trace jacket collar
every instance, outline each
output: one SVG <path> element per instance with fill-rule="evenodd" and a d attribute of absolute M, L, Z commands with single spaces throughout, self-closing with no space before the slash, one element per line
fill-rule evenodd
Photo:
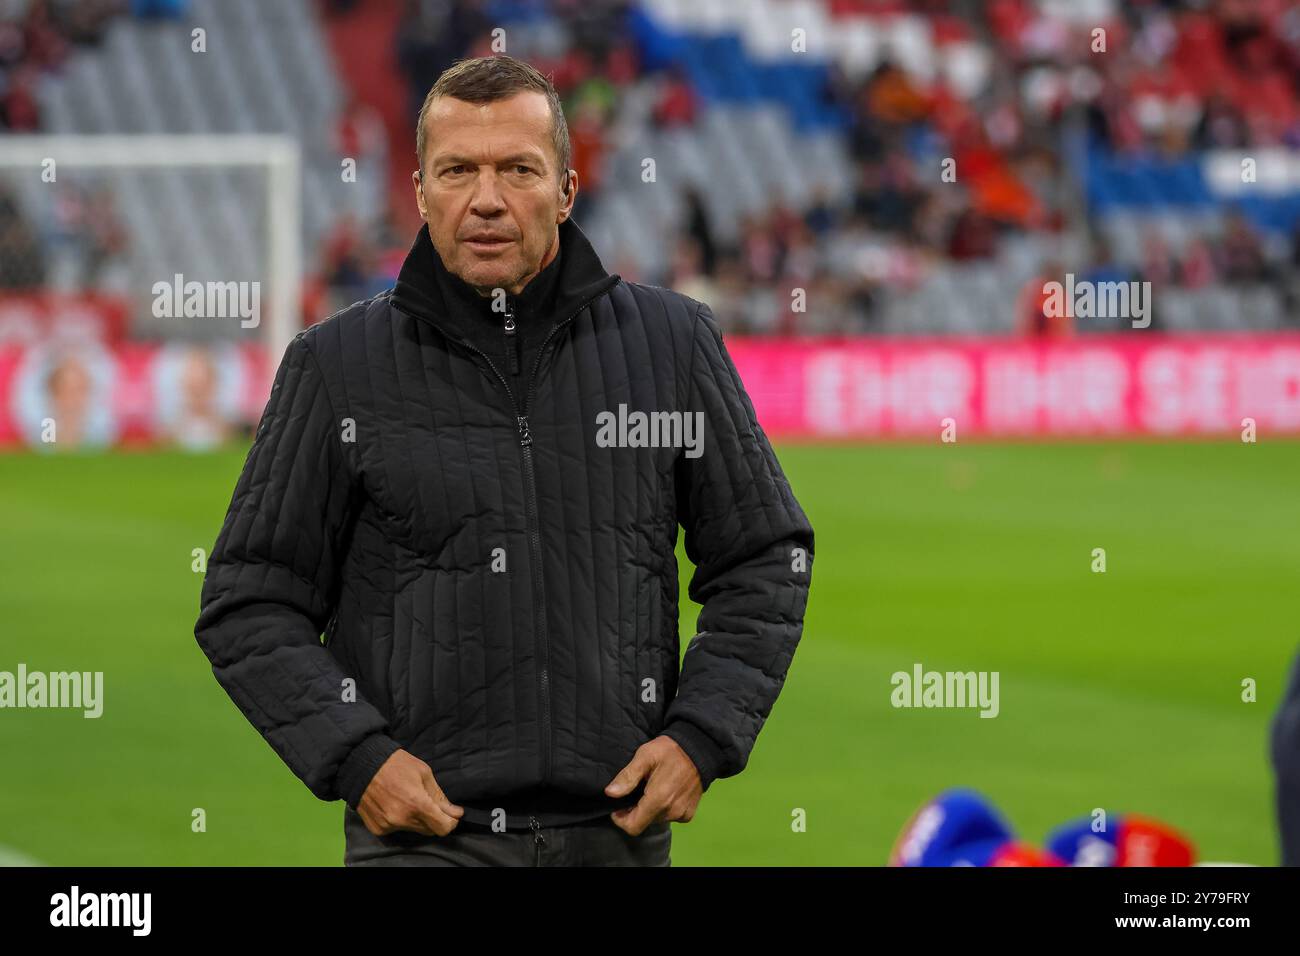
<path fill-rule="evenodd" d="M 422 226 L 398 274 L 392 298 L 393 304 L 401 311 L 430 324 L 449 337 L 472 345 L 489 329 L 498 336 L 501 316 L 491 311 L 491 299 L 480 296 L 471 286 L 447 270 L 431 241 L 427 224 Z M 528 283 L 518 296 L 507 296 L 507 306 L 525 318 L 520 327 L 530 336 L 545 332 L 618 283 L 619 275 L 607 273 L 593 247 L 571 217 L 559 225 L 560 250 L 555 260 Z"/>

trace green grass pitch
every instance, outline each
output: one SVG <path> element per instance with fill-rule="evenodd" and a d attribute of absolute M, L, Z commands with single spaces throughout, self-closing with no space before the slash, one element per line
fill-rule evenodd
<path fill-rule="evenodd" d="M 1300 443 L 1190 443 L 786 446 L 780 458 L 818 534 L 809 614 L 787 683 L 744 774 L 715 783 L 691 824 L 674 826 L 673 864 L 882 864 L 900 826 L 923 800 L 952 785 L 974 786 L 1000 805 L 1023 838 L 1039 843 L 1051 825 L 1102 808 L 1155 815 L 1191 835 L 1204 859 L 1266 864 L 1278 862 L 1266 733 L 1299 639 L 1295 597 L 1300 591 Z M 341 803 L 321 804 L 292 776 L 219 688 L 192 635 L 201 578 L 191 570 L 191 550 L 212 546 L 245 453 L 236 448 L 217 454 L 18 455 L 0 460 L 0 670 L 103 670 L 105 711 L 98 721 L 60 710 L 0 710 L 0 846 L 50 865 L 341 864 Z M 889 676 L 917 663 L 928 669 L 1000 672 L 1000 715 L 982 720 L 975 710 L 894 709 Z M 1092 573 L 1092 549 L 1106 549 L 1107 572 Z M 683 634 L 693 633 L 696 608 L 683 603 Z M 191 832 L 193 809 L 206 811 L 206 833 Z M 1245 678 L 1257 681 L 1257 701 L 1241 700 Z M 806 833 L 791 829 L 798 810 L 806 813 Z"/>

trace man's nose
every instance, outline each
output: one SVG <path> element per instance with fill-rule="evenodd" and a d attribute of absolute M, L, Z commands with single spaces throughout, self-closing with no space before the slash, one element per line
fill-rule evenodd
<path fill-rule="evenodd" d="M 475 215 L 487 218 L 501 213 L 505 208 L 499 189 L 499 185 L 495 171 L 487 171 L 477 177 L 473 196 L 471 201 L 470 210 Z"/>

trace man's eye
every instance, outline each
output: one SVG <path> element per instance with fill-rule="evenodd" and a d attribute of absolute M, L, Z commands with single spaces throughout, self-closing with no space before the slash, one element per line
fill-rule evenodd
<path fill-rule="evenodd" d="M 532 172 L 531 167 L 519 164 L 515 164 L 511 169 L 516 173 L 522 175 L 528 174 Z"/>
<path fill-rule="evenodd" d="M 445 169 L 444 174 L 460 175 L 468 171 L 468 167 L 463 164 L 456 164 Z"/>

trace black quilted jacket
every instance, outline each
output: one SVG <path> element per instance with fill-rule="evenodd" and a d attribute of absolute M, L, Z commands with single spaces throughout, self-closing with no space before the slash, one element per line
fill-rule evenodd
<path fill-rule="evenodd" d="M 640 745 L 662 733 L 673 737 L 698 767 L 703 783 L 741 772 L 783 683 L 802 630 L 811 574 L 813 532 L 763 434 L 708 308 L 682 295 L 609 276 L 576 224 L 566 221 L 545 314 L 530 315 L 523 330 L 484 338 L 484 326 L 447 292 L 446 273 L 423 229 L 393 289 L 352 306 L 295 336 L 285 354 L 206 570 L 195 634 L 222 687 L 313 795 L 356 807 L 373 774 L 399 746 L 429 763 L 441 788 L 478 823 L 503 810 L 510 828 L 570 822 L 632 804 L 642 791 L 611 801 L 602 791 Z M 703 446 L 683 448 L 680 434 L 625 431 L 625 445 L 609 447 L 608 416 L 622 412 L 703 412 Z M 696 569 L 688 593 L 703 609 L 679 670 L 677 530 Z M 506 312 L 528 304 L 506 297 Z"/>

